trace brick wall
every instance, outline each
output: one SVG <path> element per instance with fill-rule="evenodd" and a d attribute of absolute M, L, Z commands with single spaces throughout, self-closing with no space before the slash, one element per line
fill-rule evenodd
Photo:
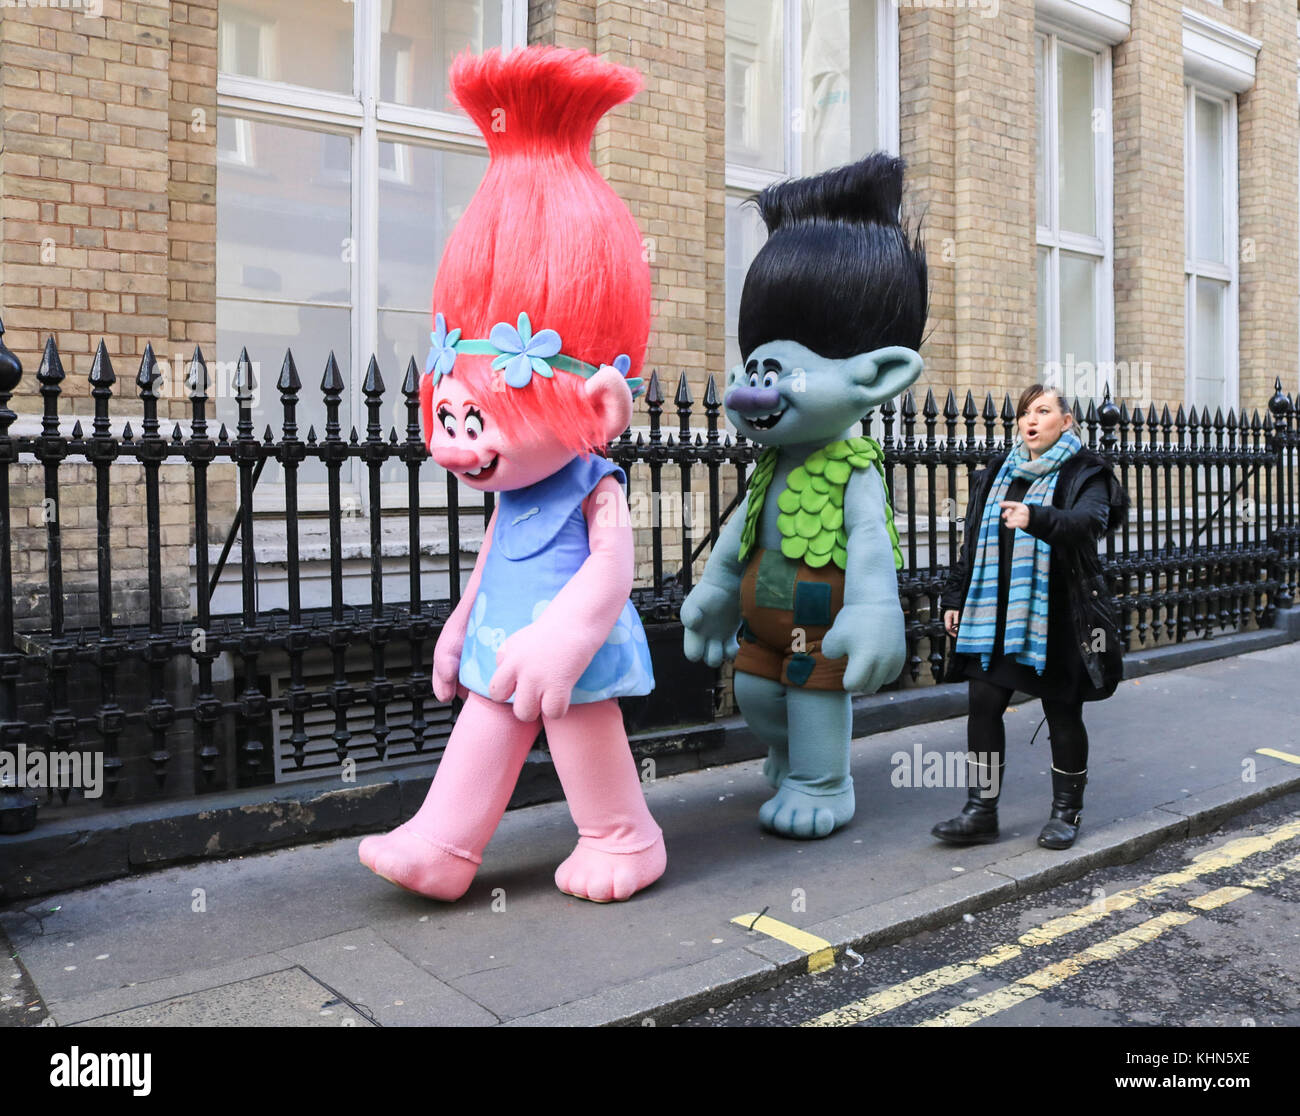
<path fill-rule="evenodd" d="M 1185 372 L 1184 335 L 1184 97 L 1180 0 L 1143 0 L 1132 8 L 1132 36 L 1114 49 L 1113 66 L 1115 360 L 1151 363 L 1151 398 L 1175 404 L 1184 398 Z"/>
<path fill-rule="evenodd" d="M 597 129 L 593 150 L 595 165 L 629 206 L 643 234 L 652 274 L 652 329 L 647 364 L 673 376 L 684 369 L 698 398 L 702 394 L 707 373 L 721 374 L 724 357 L 724 111 L 722 78 L 725 50 L 724 8 L 720 5 L 704 7 L 670 0 L 592 4 L 548 0 L 530 5 L 530 41 L 592 50 L 608 59 L 633 66 L 644 76 L 646 88 L 630 103 L 610 112 Z"/>
<path fill-rule="evenodd" d="M 923 218 L 922 228 L 928 263 L 930 306 L 927 338 L 922 349 L 926 365 L 920 385 L 962 386 L 956 377 L 955 264 L 960 247 L 956 233 L 954 153 L 954 69 L 952 12 L 901 6 L 899 14 L 900 150 L 907 162 L 906 193 L 908 207 Z M 959 406 L 964 396 L 964 386 L 958 396 Z"/>
<path fill-rule="evenodd" d="M 214 337 L 216 0 L 174 5 L 165 0 L 103 0 L 100 19 L 74 7 L 0 8 L 0 131 L 0 285 L 8 345 L 23 362 L 26 373 L 12 405 L 20 413 L 40 413 L 35 374 L 46 335 L 56 335 L 66 374 L 60 414 L 91 414 L 87 373 L 101 337 L 118 375 L 110 413 L 120 420 L 141 414 L 134 376 L 147 343 L 163 361 L 196 342 L 210 345 Z M 91 467 L 68 462 L 60 470 L 60 518 L 68 624 L 96 623 L 95 479 Z M 128 465 L 113 468 L 110 536 L 114 575 L 113 616 L 118 622 L 145 616 L 147 570 L 143 470 Z M 15 605 L 20 621 L 37 621 L 48 609 L 43 471 L 26 465 L 13 474 L 15 518 Z M 160 511 L 164 605 L 168 616 L 187 613 L 192 494 L 188 468 L 171 466 L 162 469 Z M 173 373 L 158 409 L 162 418 L 188 416 L 179 376 Z M 222 499 L 224 479 L 214 489 L 214 505 Z"/>
<path fill-rule="evenodd" d="M 196 344 L 212 355 L 215 349 L 216 245 L 216 138 L 217 0 L 193 0 L 170 4 L 169 133 L 167 152 L 170 168 L 168 187 L 169 220 L 168 313 L 168 338 L 174 351 L 191 352 Z"/>
<path fill-rule="evenodd" d="M 1297 96 L 1297 53 L 1296 12 L 1288 0 L 1284 2 L 1239 4 L 1229 15 L 1238 27 L 1262 42 L 1254 86 L 1239 97 L 1239 131 L 1240 343 L 1240 400 L 1247 413 L 1262 408 L 1272 394 L 1275 376 L 1283 378 L 1284 390 L 1296 391 L 1296 366 L 1300 337 L 1297 332 L 1297 305 L 1300 294 L 1300 221 L 1298 214 L 1297 154 L 1300 128 L 1300 100 Z"/>
<path fill-rule="evenodd" d="M 6 8 L 0 24 L 0 83 L 4 83 L 4 154 L 0 169 L 0 193 L 4 196 L 0 280 L 4 289 L 8 345 L 33 368 L 43 333 L 56 333 L 67 370 L 85 373 L 98 338 L 104 336 L 113 357 L 139 358 L 147 341 L 167 337 L 167 236 L 169 11 L 167 0 L 105 0 L 102 19 L 68 8 Z M 70 375 L 69 391 L 83 389 L 84 378 Z"/>

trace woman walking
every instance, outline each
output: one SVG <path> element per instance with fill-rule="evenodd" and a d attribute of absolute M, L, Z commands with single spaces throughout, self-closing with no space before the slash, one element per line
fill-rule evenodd
<path fill-rule="evenodd" d="M 935 825 L 931 834 L 951 844 L 986 843 L 998 838 L 997 808 L 1005 765 L 1004 713 L 1015 690 L 1040 698 L 1051 738 L 1053 796 L 1051 814 L 1037 841 L 1045 848 L 1068 849 L 1078 835 L 1087 773 L 1088 737 L 1082 718 L 1082 703 L 1111 696 L 1122 674 L 1122 651 L 1097 548 L 1097 539 L 1126 521 L 1129 499 L 1104 458 L 1083 446 L 1073 428 L 1073 417 L 1058 389 L 1035 384 L 1022 392 L 1017 409 L 1018 440 L 973 478 L 963 546 L 941 598 L 945 629 L 956 640 L 949 677 L 969 679 L 968 800 L 960 815 Z"/>

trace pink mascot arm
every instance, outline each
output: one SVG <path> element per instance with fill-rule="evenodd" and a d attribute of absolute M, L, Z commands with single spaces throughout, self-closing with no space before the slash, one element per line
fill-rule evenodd
<path fill-rule="evenodd" d="M 594 489 L 583 504 L 589 532 L 590 556 L 536 620 L 507 639 L 500 650 L 489 690 L 492 700 L 505 701 L 513 692 L 515 714 L 520 720 L 532 721 L 540 714 L 552 718 L 562 717 L 568 711 L 572 689 L 608 636 L 629 597 L 633 581 L 634 547 L 627 503 L 620 483 L 608 475 Z"/>
<path fill-rule="evenodd" d="M 483 567 L 491 544 L 497 513 L 495 508 L 492 517 L 486 530 L 481 548 L 468 584 L 458 604 L 444 624 L 435 647 L 432 680 L 435 697 L 441 702 L 447 702 L 457 695 L 464 697 L 468 691 L 458 685 L 460 659 L 470 614 L 481 578 Z"/>

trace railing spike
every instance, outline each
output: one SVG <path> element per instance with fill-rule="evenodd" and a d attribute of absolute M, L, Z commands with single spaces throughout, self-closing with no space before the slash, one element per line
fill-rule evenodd
<path fill-rule="evenodd" d="M 408 396 L 419 395 L 419 372 L 414 357 L 409 357 L 401 390 L 404 395 Z"/>
<path fill-rule="evenodd" d="M 106 387 L 116 382 L 116 377 L 104 342 L 101 338 L 96 349 L 88 379 L 92 385 L 101 385 Z"/>
<path fill-rule="evenodd" d="M 279 377 L 277 383 L 277 389 L 282 394 L 299 392 L 301 386 L 301 382 L 291 350 L 286 348 L 285 356 L 283 360 Z"/>
<path fill-rule="evenodd" d="M 340 393 L 346 388 L 338 366 L 333 350 L 330 350 L 320 386 L 321 392 L 336 392 Z"/>
<path fill-rule="evenodd" d="M 361 391 L 367 396 L 380 397 L 385 392 L 385 387 L 376 357 L 372 354 L 369 360 Z"/>

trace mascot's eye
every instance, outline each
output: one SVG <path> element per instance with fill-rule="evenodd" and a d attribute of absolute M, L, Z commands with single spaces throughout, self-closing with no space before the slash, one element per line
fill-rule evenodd
<path fill-rule="evenodd" d="M 457 432 L 457 421 L 454 415 L 447 408 L 443 408 L 438 411 L 437 417 L 448 435 L 455 437 Z"/>
<path fill-rule="evenodd" d="M 483 427 L 483 420 L 481 414 L 477 411 L 472 409 L 467 412 L 464 421 L 464 431 L 470 439 L 475 439 L 482 433 Z"/>
<path fill-rule="evenodd" d="M 748 376 L 748 382 L 751 387 L 758 387 L 760 383 L 759 374 L 757 371 L 751 371 Z"/>
<path fill-rule="evenodd" d="M 779 373 L 770 369 L 764 373 L 762 381 L 762 386 L 767 389 L 775 388 L 779 380 Z"/>

